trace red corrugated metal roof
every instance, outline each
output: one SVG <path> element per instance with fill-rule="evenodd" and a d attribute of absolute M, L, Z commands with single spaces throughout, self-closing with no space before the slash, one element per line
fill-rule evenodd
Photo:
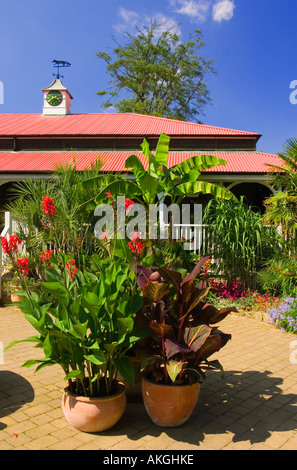
<path fill-rule="evenodd" d="M 0 152 L 0 173 L 11 172 L 49 172 L 53 170 L 56 164 L 72 163 L 74 158 L 78 171 L 90 166 L 90 163 L 100 159 L 104 164 L 102 170 L 107 171 L 124 171 L 124 164 L 127 157 L 133 153 L 139 157 L 144 165 L 146 160 L 140 152 L 127 152 L 119 151 L 111 152 L 77 151 L 73 152 L 67 151 L 46 151 L 42 152 L 38 151 L 34 152 L 29 152 Z M 222 165 L 205 171 L 213 173 L 267 173 L 268 169 L 267 164 L 277 165 L 281 165 L 282 161 L 278 156 L 260 152 L 199 152 L 169 152 L 168 163 L 169 168 L 193 156 L 205 154 L 217 156 L 227 161 L 225 166 Z"/>
<path fill-rule="evenodd" d="M 104 113 L 100 114 L 72 114 L 64 116 L 45 116 L 38 114 L 0 114 L 0 136 L 115 136 L 158 136 L 163 132 L 171 136 L 196 136 L 205 137 L 209 136 L 234 137 L 250 137 L 258 139 L 261 134 L 256 133 L 199 124 L 152 116 L 128 113 L 119 113 L 113 114 Z"/>

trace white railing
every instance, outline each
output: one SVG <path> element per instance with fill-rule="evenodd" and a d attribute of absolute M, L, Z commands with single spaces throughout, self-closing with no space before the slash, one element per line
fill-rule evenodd
<path fill-rule="evenodd" d="M 195 252 L 196 254 L 200 254 L 203 242 L 206 236 L 206 232 L 208 225 L 202 224 L 173 224 L 173 239 L 178 240 L 184 240 L 184 249 L 186 250 Z M 164 227 L 169 227 L 169 224 L 164 224 Z"/>

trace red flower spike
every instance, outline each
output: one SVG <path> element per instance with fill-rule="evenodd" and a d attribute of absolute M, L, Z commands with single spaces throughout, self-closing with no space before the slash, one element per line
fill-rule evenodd
<path fill-rule="evenodd" d="M 130 199 L 126 199 L 125 197 L 125 208 L 128 209 L 129 207 L 134 205 L 134 201 Z"/>
<path fill-rule="evenodd" d="M 17 261 L 18 268 L 21 273 L 25 276 L 28 276 L 29 272 L 29 259 L 25 257 L 21 258 L 17 258 L 16 263 Z"/>
<path fill-rule="evenodd" d="M 12 234 L 9 238 L 9 243 L 8 241 L 8 237 L 1 237 L 2 239 L 2 249 L 4 253 L 11 257 L 12 257 L 13 252 L 17 252 L 18 250 L 18 246 L 24 241 L 17 236 L 18 235 Z"/>
<path fill-rule="evenodd" d="M 69 276 L 71 283 L 73 280 L 74 276 L 78 269 L 75 265 L 75 260 L 72 260 L 67 263 L 65 263 L 66 269 Z"/>
<path fill-rule="evenodd" d="M 128 244 L 129 249 L 131 250 L 133 254 L 139 255 L 142 253 L 145 246 L 145 243 L 142 243 L 140 240 L 140 234 L 137 232 L 135 232 L 131 234 L 131 240 Z"/>
<path fill-rule="evenodd" d="M 46 216 L 50 218 L 53 218 L 55 214 L 55 207 L 53 203 L 53 199 L 48 196 L 44 196 L 46 197 L 43 197 L 42 208 L 43 214 Z"/>
<path fill-rule="evenodd" d="M 49 264 L 49 261 L 53 252 L 55 251 L 53 250 L 48 250 L 45 252 L 41 252 L 42 260 L 42 262 L 47 262 L 45 263 Z"/>

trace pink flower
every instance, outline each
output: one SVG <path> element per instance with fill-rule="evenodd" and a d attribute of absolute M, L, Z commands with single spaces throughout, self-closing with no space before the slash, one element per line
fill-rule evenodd
<path fill-rule="evenodd" d="M 100 237 L 102 241 L 106 241 L 107 239 L 107 233 L 105 228 L 104 232 Z"/>

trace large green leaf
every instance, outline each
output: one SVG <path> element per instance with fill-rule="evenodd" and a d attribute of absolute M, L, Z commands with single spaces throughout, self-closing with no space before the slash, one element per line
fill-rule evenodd
<path fill-rule="evenodd" d="M 104 353 L 101 351 L 97 351 L 90 355 L 85 355 L 84 358 L 92 363 L 96 365 L 102 365 L 105 363 L 106 359 Z"/>
<path fill-rule="evenodd" d="M 160 166 L 161 167 L 163 166 L 167 168 L 168 164 L 168 155 L 169 149 L 170 137 L 164 133 L 161 133 L 161 134 L 158 141 L 155 154 L 156 164 Z"/>
<path fill-rule="evenodd" d="M 141 176 L 145 173 L 145 169 L 144 169 L 143 165 L 140 160 L 136 155 L 130 155 L 125 161 L 125 163 L 124 168 L 132 171 L 136 177 L 137 178 Z"/>
<path fill-rule="evenodd" d="M 133 385 L 134 385 L 135 381 L 135 374 L 133 365 L 131 361 L 128 357 L 122 357 L 115 360 L 115 365 L 116 367 L 119 371 L 123 378 Z"/>
<path fill-rule="evenodd" d="M 226 161 L 218 157 L 210 155 L 198 155 L 185 160 L 182 162 L 174 166 L 171 170 L 175 172 L 177 171 L 181 174 L 187 174 L 193 170 L 199 171 L 200 172 L 206 169 L 212 168 L 221 165 L 226 165 Z"/>
<path fill-rule="evenodd" d="M 65 286 L 58 282 L 43 282 L 42 285 L 43 289 L 44 289 L 48 292 L 49 292 L 64 305 L 67 306 L 69 302 L 69 297 L 68 292 Z"/>
<path fill-rule="evenodd" d="M 228 200 L 233 200 L 234 202 L 238 202 L 237 198 L 234 196 L 232 192 L 222 186 L 212 183 L 204 181 L 197 181 L 195 182 L 190 182 L 177 185 L 177 189 L 180 195 L 189 196 L 194 195 L 199 193 L 208 194 L 212 195 L 212 196 Z"/>
<path fill-rule="evenodd" d="M 95 200 L 96 204 L 102 203 L 103 200 L 106 200 L 106 192 L 110 192 L 112 196 L 116 198 L 116 196 L 121 195 L 129 195 L 130 198 L 134 198 L 132 197 L 141 195 L 141 190 L 136 183 L 127 179 L 122 178 L 117 180 L 110 183 L 102 189 L 98 194 Z"/>

